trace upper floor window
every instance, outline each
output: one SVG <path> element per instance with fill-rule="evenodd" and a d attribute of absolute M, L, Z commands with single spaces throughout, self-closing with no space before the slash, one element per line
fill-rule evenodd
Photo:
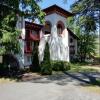
<path fill-rule="evenodd" d="M 62 34 L 63 28 L 61 24 L 58 24 L 57 27 L 57 32 L 58 34 Z"/>
<path fill-rule="evenodd" d="M 58 21 L 57 26 L 57 31 L 58 35 L 59 35 L 63 36 L 61 35 L 63 32 L 65 27 L 63 22 L 62 21 Z"/>
<path fill-rule="evenodd" d="M 51 34 L 51 23 L 48 21 L 46 21 L 44 29 L 43 28 L 44 34 Z"/>

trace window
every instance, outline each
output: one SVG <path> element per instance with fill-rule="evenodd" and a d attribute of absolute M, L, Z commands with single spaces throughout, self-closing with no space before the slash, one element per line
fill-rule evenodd
<path fill-rule="evenodd" d="M 64 23 L 62 21 L 58 21 L 57 26 L 57 32 L 59 36 L 62 36 L 63 31 L 65 28 Z"/>
<path fill-rule="evenodd" d="M 57 27 L 57 32 L 58 34 L 62 34 L 63 29 L 61 24 L 58 24 Z"/>
<path fill-rule="evenodd" d="M 51 34 L 51 24 L 48 20 L 45 24 L 45 26 L 43 30 L 44 32 L 44 34 Z"/>
<path fill-rule="evenodd" d="M 70 43 L 73 43 L 73 39 L 71 37 L 70 39 Z"/>
<path fill-rule="evenodd" d="M 46 31 L 45 30 L 45 34 L 50 34 L 50 32 Z"/>

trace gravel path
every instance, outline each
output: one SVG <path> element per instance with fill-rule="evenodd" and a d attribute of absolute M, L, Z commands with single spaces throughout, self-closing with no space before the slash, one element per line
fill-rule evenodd
<path fill-rule="evenodd" d="M 81 74 L 77 73 L 79 74 L 73 74 L 73 75 L 78 77 L 76 79 L 66 74 L 50 76 L 40 78 L 36 78 L 32 80 L 25 82 L 8 83 L 6 84 L 0 84 L 0 100 L 100 100 L 100 95 L 99 93 L 89 92 L 91 91 L 86 91 L 80 87 L 88 85 L 88 83 L 85 83 L 89 81 L 89 79 Z M 80 79 L 80 76 L 82 80 L 78 80 Z M 85 81 L 82 81 L 83 80 Z"/>

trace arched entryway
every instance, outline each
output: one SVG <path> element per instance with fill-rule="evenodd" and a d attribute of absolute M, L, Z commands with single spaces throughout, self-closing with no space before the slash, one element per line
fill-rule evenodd
<path fill-rule="evenodd" d="M 57 32 L 60 37 L 62 35 L 65 28 L 64 23 L 62 21 L 58 21 L 57 26 Z"/>
<path fill-rule="evenodd" d="M 50 21 L 46 21 L 45 24 L 44 28 L 43 29 L 44 34 L 46 35 L 47 34 L 51 34 L 51 28 L 52 26 Z"/>

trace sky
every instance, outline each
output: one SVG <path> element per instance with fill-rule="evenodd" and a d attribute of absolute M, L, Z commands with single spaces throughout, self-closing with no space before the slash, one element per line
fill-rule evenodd
<path fill-rule="evenodd" d="M 43 9 L 55 4 L 65 9 L 65 10 L 69 10 L 70 12 L 70 5 L 74 3 L 73 2 L 76 0 L 65 0 L 68 1 L 64 3 L 64 0 L 43 0 L 43 1 L 39 3 L 39 6 Z"/>

